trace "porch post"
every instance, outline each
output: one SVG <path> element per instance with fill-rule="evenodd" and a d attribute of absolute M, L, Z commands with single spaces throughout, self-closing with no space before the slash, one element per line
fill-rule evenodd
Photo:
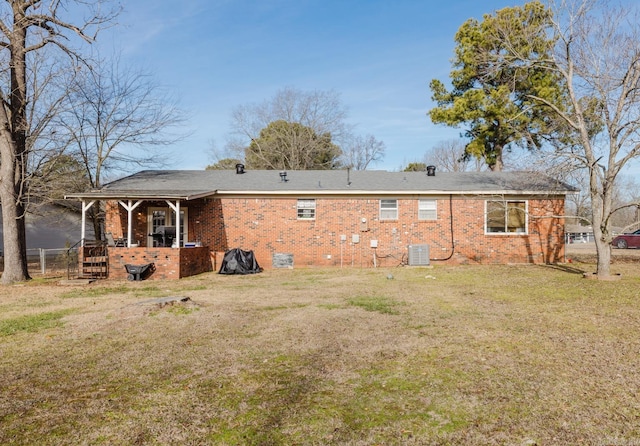
<path fill-rule="evenodd" d="M 181 240 L 180 233 L 181 235 L 180 216 L 180 202 L 178 199 L 176 202 L 176 210 L 175 208 L 176 216 L 176 248 L 180 248 L 181 244 Z"/>
<path fill-rule="evenodd" d="M 181 231 L 180 226 L 180 200 L 176 200 L 176 201 L 175 205 L 168 200 L 166 200 L 166 202 L 169 206 L 175 212 L 176 230 L 176 247 L 180 248 L 180 235 Z"/>
<path fill-rule="evenodd" d="M 125 204 L 123 201 L 119 201 L 120 205 L 127 210 L 127 218 L 128 222 L 127 233 L 127 247 L 130 247 L 132 243 L 132 213 L 142 202 L 142 200 L 139 200 L 135 203 L 132 202 L 132 200 L 128 200 L 128 203 Z"/>
<path fill-rule="evenodd" d="M 85 246 L 86 228 L 86 211 L 92 207 L 96 200 L 92 201 L 91 201 L 87 204 L 83 199 L 82 201 L 82 205 L 81 228 L 81 246 Z"/>

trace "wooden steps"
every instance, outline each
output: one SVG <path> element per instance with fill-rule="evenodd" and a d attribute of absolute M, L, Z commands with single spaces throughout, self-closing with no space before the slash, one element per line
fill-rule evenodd
<path fill-rule="evenodd" d="M 91 246 L 85 248 L 80 266 L 79 277 L 85 279 L 100 279 L 108 277 L 109 269 L 108 252 L 107 247 L 103 245 Z"/>

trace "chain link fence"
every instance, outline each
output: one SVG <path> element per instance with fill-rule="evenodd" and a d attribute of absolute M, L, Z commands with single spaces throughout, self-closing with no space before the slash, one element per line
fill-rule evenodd
<path fill-rule="evenodd" d="M 30 274 L 46 275 L 59 274 L 63 273 L 67 274 L 69 264 L 73 266 L 77 265 L 78 253 L 77 248 L 37 248 L 27 249 L 27 255 L 28 269 Z M 0 267 L 3 272 L 4 269 L 4 256 L 0 256 Z"/>

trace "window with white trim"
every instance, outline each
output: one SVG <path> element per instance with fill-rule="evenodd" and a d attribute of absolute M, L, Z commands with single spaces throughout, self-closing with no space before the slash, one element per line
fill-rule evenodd
<path fill-rule="evenodd" d="M 395 199 L 380 199 L 380 220 L 398 220 L 398 201 Z"/>
<path fill-rule="evenodd" d="M 316 213 L 316 199 L 297 199 L 297 218 L 300 220 L 311 220 L 315 219 Z"/>
<path fill-rule="evenodd" d="M 437 220 L 437 200 L 433 199 L 418 199 L 418 220 Z"/>
<path fill-rule="evenodd" d="M 513 233 L 527 233 L 527 201 L 494 200 L 494 201 L 486 201 L 486 233 L 502 234 Z"/>

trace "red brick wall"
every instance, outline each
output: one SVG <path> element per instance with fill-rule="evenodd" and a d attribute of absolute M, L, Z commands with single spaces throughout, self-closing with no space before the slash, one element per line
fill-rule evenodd
<path fill-rule="evenodd" d="M 113 233 L 114 238 L 127 237 L 128 222 L 127 220 L 128 212 L 115 201 L 108 201 L 106 205 L 105 233 Z M 134 220 L 132 226 L 133 230 L 132 237 L 132 243 L 140 243 L 141 246 L 145 246 L 147 238 L 147 207 L 167 207 L 166 202 L 143 202 L 140 206 L 133 211 L 132 216 Z"/>
<path fill-rule="evenodd" d="M 564 252 L 564 215 L 564 201 L 563 197 L 528 200 L 528 234 L 500 234 L 484 235 L 485 198 L 453 198 L 450 204 L 448 195 L 437 200 L 437 221 L 418 221 L 418 197 L 398 199 L 398 220 L 380 221 L 379 216 L 379 198 L 316 198 L 316 220 L 297 220 L 297 198 L 212 198 L 180 203 L 182 208 L 188 208 L 189 226 L 188 240 L 200 240 L 211 252 L 212 269 L 218 269 L 221 255 L 225 250 L 236 247 L 254 251 L 260 266 L 270 269 L 274 252 L 293 254 L 294 267 L 315 266 L 344 266 L 371 267 L 375 261 L 378 266 L 394 266 L 406 259 L 407 245 L 429 243 L 431 259 L 444 259 L 450 256 L 449 263 L 551 263 L 563 260 Z M 114 213 L 114 206 L 108 206 L 107 231 L 113 232 L 115 236 L 126 235 L 126 214 L 121 207 Z M 150 203 L 139 206 L 134 213 L 134 239 L 146 244 L 146 208 L 162 203 Z M 451 255 L 450 205 L 453 212 L 453 237 L 455 252 Z M 370 246 L 371 240 L 378 240 L 378 247 L 375 251 Z M 359 236 L 359 243 L 352 243 L 353 234 Z M 340 235 L 346 235 L 346 242 L 341 242 Z"/>
<path fill-rule="evenodd" d="M 208 272 L 212 271 L 212 262 L 210 252 L 207 247 L 196 247 L 192 248 L 184 248 L 180 249 L 180 277 L 186 277 L 202 273 L 203 272 Z"/>
<path fill-rule="evenodd" d="M 148 279 L 177 279 L 211 271 L 212 263 L 210 259 L 209 249 L 204 247 L 196 248 L 183 248 L 179 249 L 169 248 L 147 248 L 143 247 L 127 248 L 109 248 L 109 278 L 116 279 L 126 279 L 128 275 L 125 268 L 125 264 L 142 265 L 154 262 L 155 271 Z"/>

